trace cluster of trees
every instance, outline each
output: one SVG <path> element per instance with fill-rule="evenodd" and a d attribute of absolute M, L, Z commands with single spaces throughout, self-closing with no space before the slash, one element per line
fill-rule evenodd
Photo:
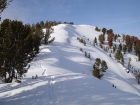
<path fill-rule="evenodd" d="M 78 36 L 77 39 L 78 41 L 79 39 L 79 42 L 84 44 L 85 47 L 86 45 L 86 41 L 81 38 L 81 40 Z"/>
<path fill-rule="evenodd" d="M 96 60 L 93 66 L 93 76 L 94 76 L 100 79 L 103 75 L 103 73 L 104 71 L 105 73 L 108 68 L 106 61 L 104 60 L 102 60 L 102 62 L 100 58 L 96 58 Z"/>
<path fill-rule="evenodd" d="M 96 26 L 95 29 L 96 31 L 100 32 L 102 30 L 100 29 Z"/>
<path fill-rule="evenodd" d="M 32 25 L 28 24 L 26 24 L 24 25 L 21 21 L 6 19 L 1 23 L 0 40 L 0 77 L 2 77 L 3 81 L 8 82 L 6 83 L 12 82 L 13 78 L 20 78 L 26 73 L 29 68 L 28 66 L 26 69 L 27 64 L 34 58 L 37 53 L 39 53 L 39 47 L 41 43 L 41 41 L 44 41 L 45 44 L 52 43 L 55 39 L 55 37 L 50 40 L 48 39 L 52 36 L 49 35 L 53 32 L 52 26 L 58 24 L 57 22 L 47 21 L 44 25 L 44 22 L 42 21 Z M 42 30 L 44 29 L 42 28 L 46 28 L 46 33 L 44 34 Z"/>
<path fill-rule="evenodd" d="M 10 19 L 6 19 L 1 23 L 0 40 L 0 78 L 1 76 L 3 80 L 8 83 L 11 82 L 12 82 L 13 78 L 20 78 L 22 77 L 24 73 L 26 73 L 29 67 L 27 69 L 26 67 L 29 62 L 34 58 L 37 53 L 39 53 L 39 49 L 41 37 L 39 35 L 37 29 L 38 31 L 38 28 L 33 26 L 28 25 L 30 24 L 25 24 L 25 25 L 20 21 L 12 20 L 14 21 L 8 20 Z"/>
<path fill-rule="evenodd" d="M 136 56 L 138 56 L 138 61 L 140 61 L 140 41 L 137 37 L 128 35 L 123 35 L 125 34 L 122 35 L 123 41 L 125 41 L 124 49 L 125 47 L 124 51 L 132 52 L 133 48 L 134 48 Z"/>

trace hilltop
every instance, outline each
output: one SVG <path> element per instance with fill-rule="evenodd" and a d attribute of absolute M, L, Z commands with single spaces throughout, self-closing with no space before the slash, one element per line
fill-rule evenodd
<path fill-rule="evenodd" d="M 86 25 L 71 25 L 61 24 L 53 27 L 54 31 L 50 36 L 55 37 L 55 41 L 47 46 L 43 44 L 40 47 L 40 52 L 33 60 L 30 64 L 30 68 L 27 74 L 22 80 L 21 84 L 16 83 L 0 84 L 0 101 L 1 105 L 9 104 L 12 105 L 18 104 L 27 105 L 60 105 L 110 105 L 139 105 L 140 101 L 140 85 L 138 84 L 134 74 L 132 73 L 133 69 L 132 68 L 128 74 L 125 70 L 126 68 L 124 67 L 114 59 L 114 53 L 111 58 L 109 55 L 111 53 L 110 50 L 106 53 L 99 45 L 94 46 L 93 43 L 94 38 L 99 36 L 103 32 L 96 32 L 94 26 Z M 107 61 L 108 68 L 101 79 L 94 77 L 92 73 L 93 71 L 93 66 L 96 58 L 101 58 L 99 59 Z M 128 60 L 131 56 L 131 64 L 133 68 L 138 69 L 140 65 L 140 62 L 137 62 L 136 59 L 137 57 L 132 53 L 127 53 L 124 55 L 125 65 L 127 65 Z M 86 43 L 86 47 L 76 39 L 81 37 Z M 89 54 L 90 52 L 90 59 L 85 57 L 85 50 Z M 38 79 L 32 79 L 32 76 L 36 76 L 34 75 L 38 75 Z M 114 43 L 119 46 L 119 41 Z M 115 84 L 116 88 L 111 85 Z M 82 48 L 83 52 L 79 50 Z"/>

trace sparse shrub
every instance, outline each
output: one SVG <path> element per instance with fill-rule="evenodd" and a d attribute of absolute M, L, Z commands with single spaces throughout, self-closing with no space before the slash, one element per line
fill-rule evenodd
<path fill-rule="evenodd" d="M 85 50 L 85 57 L 87 57 L 87 54 Z"/>
<path fill-rule="evenodd" d="M 83 49 L 81 47 L 80 50 L 81 51 L 83 52 Z"/>

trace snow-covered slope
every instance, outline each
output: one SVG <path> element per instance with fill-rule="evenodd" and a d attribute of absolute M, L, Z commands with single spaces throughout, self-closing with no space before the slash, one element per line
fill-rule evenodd
<path fill-rule="evenodd" d="M 0 84 L 0 105 L 49 105 L 104 105 L 140 105 L 140 85 L 138 85 L 134 75 L 131 73 L 127 73 L 124 69 L 121 64 L 118 63 L 112 58 L 108 56 L 110 55 L 97 46 L 93 46 L 93 39 L 102 33 L 95 31 L 95 27 L 87 25 L 67 25 L 61 24 L 53 27 L 55 32 L 50 36 L 55 37 L 55 41 L 47 46 L 43 44 L 40 48 L 40 52 L 37 56 L 31 63 L 31 66 L 25 78 L 23 78 L 21 84 L 16 83 L 4 84 Z M 106 73 L 105 71 L 104 77 L 100 80 L 92 76 L 93 64 L 96 58 L 100 58 L 106 61 L 109 68 Z M 85 51 L 91 55 L 91 59 L 85 58 L 84 53 L 79 50 L 81 47 Z M 77 37 L 85 39 L 87 44 L 85 46 L 77 41 Z M 135 62 L 132 58 L 132 63 L 136 67 L 140 66 L 139 62 L 135 63 Z M 38 79 L 32 79 L 32 76 L 35 76 L 37 73 Z M 117 88 L 111 87 L 113 83 Z M 130 54 L 126 56 L 134 56 Z"/>

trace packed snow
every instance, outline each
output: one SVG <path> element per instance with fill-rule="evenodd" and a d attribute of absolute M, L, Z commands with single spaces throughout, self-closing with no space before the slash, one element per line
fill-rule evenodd
<path fill-rule="evenodd" d="M 0 105 L 140 105 L 140 85 L 138 84 L 134 74 L 131 72 L 127 73 L 124 67 L 119 63 L 112 57 L 109 57 L 109 53 L 106 52 L 98 46 L 93 46 L 93 41 L 95 37 L 97 38 L 103 32 L 96 32 L 94 26 L 86 25 L 71 25 L 61 24 L 53 27 L 54 31 L 50 36 L 55 37 L 55 41 L 48 45 L 40 45 L 40 52 L 34 59 L 30 64 L 31 66 L 26 75 L 26 77 L 22 78 L 22 83 L 18 83 L 14 82 L 5 84 L 5 83 L 0 84 Z M 101 80 L 96 78 L 92 76 L 93 67 L 96 57 L 106 61 L 108 66 L 108 70 L 104 74 Z M 127 53 L 125 56 L 125 62 L 127 63 L 129 57 L 131 57 L 131 64 L 135 69 L 139 69 L 140 63 L 136 61 L 137 57 L 135 55 Z M 80 47 L 85 51 L 91 55 L 91 59 L 86 58 L 83 52 L 80 51 Z M 85 46 L 77 40 L 77 37 L 85 39 L 87 44 Z M 32 76 L 37 76 L 39 77 L 36 79 L 32 79 Z M 115 84 L 116 88 L 111 85 Z"/>

